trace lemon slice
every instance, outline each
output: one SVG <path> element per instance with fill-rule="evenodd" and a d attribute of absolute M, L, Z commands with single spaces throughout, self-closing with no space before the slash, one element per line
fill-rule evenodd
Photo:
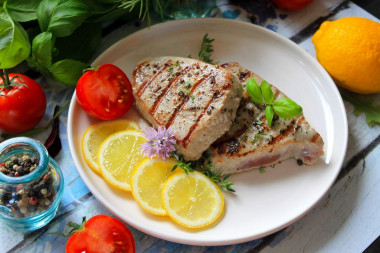
<path fill-rule="evenodd" d="M 136 130 L 126 130 L 128 131 L 123 131 L 113 134 L 104 140 L 99 149 L 98 154 L 98 164 L 103 178 L 110 184 L 115 187 L 125 191 L 131 191 L 130 178 L 133 170 L 140 162 L 147 157 L 140 151 L 140 146 L 147 141 L 147 140 L 141 132 Z"/>
<path fill-rule="evenodd" d="M 123 120 L 105 121 L 99 122 L 94 124 L 87 129 L 84 134 L 82 138 L 82 152 L 84 159 L 89 167 L 95 171 L 95 172 L 100 173 L 99 168 L 97 161 L 97 155 L 99 148 L 101 144 L 106 138 L 112 134 L 120 131 L 133 129 L 140 130 L 139 126 L 136 121 L 125 119 L 121 119 Z"/>
<path fill-rule="evenodd" d="M 163 187 L 162 194 L 162 200 L 165 208 L 170 218 L 177 223 L 188 228 L 201 228 L 209 225 L 215 222 L 222 213 L 224 206 L 224 198 L 218 186 L 206 176 L 198 171 L 190 172 L 187 175 L 184 171 L 180 171 L 171 176 L 166 182 Z"/>
<path fill-rule="evenodd" d="M 165 182 L 172 174 L 171 169 L 172 171 L 173 166 L 177 164 L 175 161 L 171 160 L 149 159 L 144 159 L 134 170 L 131 179 L 132 193 L 135 199 L 142 208 L 150 213 L 157 215 L 166 215 L 167 213 L 163 206 L 161 196 L 162 188 Z"/>

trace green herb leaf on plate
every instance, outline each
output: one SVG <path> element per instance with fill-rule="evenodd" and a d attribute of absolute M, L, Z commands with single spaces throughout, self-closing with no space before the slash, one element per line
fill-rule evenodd
<path fill-rule="evenodd" d="M 257 104 L 264 104 L 264 102 L 262 92 L 260 88 L 254 78 L 251 77 L 247 82 L 246 87 L 248 94 L 253 101 L 254 102 Z"/>
<path fill-rule="evenodd" d="M 270 85 L 269 85 L 267 81 L 263 81 L 260 86 L 261 92 L 262 92 L 263 98 L 266 104 L 272 104 L 274 97 L 274 95 Z"/>
<path fill-rule="evenodd" d="M 289 98 L 281 98 L 277 100 L 273 103 L 274 112 L 275 111 L 276 112 L 278 116 L 284 118 L 288 119 L 296 116 L 302 113 L 302 107 L 295 102 Z"/>
<path fill-rule="evenodd" d="M 211 39 L 208 37 L 208 33 L 206 33 L 203 38 L 201 46 L 201 48 L 198 54 L 199 60 L 206 62 L 206 63 L 215 64 L 211 58 L 211 53 L 214 52 L 212 42 L 216 39 Z"/>
<path fill-rule="evenodd" d="M 272 125 L 272 121 L 274 116 L 274 111 L 272 105 L 267 105 L 265 109 L 265 114 L 268 125 L 270 126 Z"/>

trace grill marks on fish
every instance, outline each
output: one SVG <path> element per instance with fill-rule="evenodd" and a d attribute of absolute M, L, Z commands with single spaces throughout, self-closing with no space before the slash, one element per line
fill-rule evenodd
<path fill-rule="evenodd" d="M 137 92 L 137 96 L 141 96 L 142 94 L 145 90 L 166 68 L 168 68 L 171 62 L 171 60 L 168 61 L 168 62 L 163 65 L 153 77 L 149 80 L 147 80 L 140 85 Z M 136 76 L 140 74 L 141 73 L 136 73 L 143 68 L 140 68 L 145 65 L 147 68 L 150 65 L 144 62 L 134 69 L 133 75 Z"/>
<path fill-rule="evenodd" d="M 149 111 L 151 114 L 155 114 L 157 108 L 161 102 L 163 98 L 167 95 L 171 88 L 175 85 L 177 80 L 178 80 L 183 76 L 187 74 L 190 69 L 188 66 L 183 70 L 182 70 L 180 74 L 170 80 L 169 83 L 162 91 L 158 96 L 153 105 L 149 110 Z M 169 127 L 168 125 L 167 127 Z"/>
<path fill-rule="evenodd" d="M 171 127 L 175 135 L 180 152 L 189 160 L 195 160 L 220 136 L 227 131 L 235 117 L 242 93 L 242 87 L 238 79 L 232 74 L 219 67 L 188 58 L 172 57 L 158 57 L 140 63 L 134 70 L 132 85 L 137 107 L 144 117 L 155 127 L 160 126 Z M 195 139 L 199 144 L 199 150 L 190 151 L 190 149 L 198 149 L 198 145 L 194 144 Z M 218 129 L 214 129 L 218 121 L 222 125 Z M 197 154 L 195 155 L 185 156 L 185 152 Z"/>
<path fill-rule="evenodd" d="M 206 75 L 208 76 L 202 78 L 194 83 L 194 84 L 188 95 L 185 95 L 180 104 L 176 107 L 167 123 L 166 124 L 166 128 L 169 128 L 173 123 L 177 116 L 182 110 L 189 97 L 193 94 L 194 90 L 203 83 L 209 78 L 210 78 L 211 74 Z M 181 141 L 186 145 L 187 145 L 188 141 L 185 141 L 186 138 L 191 135 L 190 131 L 194 131 L 195 128 L 197 123 L 194 123 L 190 128 L 190 130 L 186 137 L 182 140 L 178 140 Z M 202 116 L 203 118 L 204 113 L 201 113 L 196 122 L 198 122 L 199 121 Z M 205 108 L 204 110 L 205 112 L 208 106 L 207 107 L 203 107 Z M 209 104 L 211 101 L 210 99 Z"/>

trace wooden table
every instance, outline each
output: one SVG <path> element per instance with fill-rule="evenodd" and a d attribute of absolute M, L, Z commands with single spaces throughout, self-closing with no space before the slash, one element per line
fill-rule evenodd
<path fill-rule="evenodd" d="M 267 237 L 235 245 L 212 247 L 204 247 L 183 245 L 158 239 L 130 227 L 134 235 L 137 252 L 332 252 L 362 252 L 367 249 L 367 252 L 375 252 L 380 245 L 380 167 L 380 126 L 369 127 L 366 123 L 364 115 L 355 116 L 353 106 L 345 100 L 349 129 L 349 140 L 345 160 L 340 174 L 330 191 L 315 208 L 298 221 L 284 229 Z M 380 16 L 380 0 L 355 1 L 365 9 L 350 1 L 336 0 L 316 0 L 309 6 L 301 11 L 289 12 L 277 9 L 264 0 L 247 0 L 231 1 L 217 0 L 218 7 L 214 15 L 220 17 L 236 19 L 254 23 L 272 30 L 292 40 L 314 57 L 315 53 L 311 37 L 323 21 L 349 16 L 361 16 L 377 21 Z M 59 155 L 55 158 L 63 170 L 65 181 L 65 190 L 59 210 L 53 221 L 43 228 L 33 232 L 24 233 L 12 230 L 0 221 L 0 252 L 64 252 L 67 238 L 49 235 L 50 232 L 64 232 L 68 221 L 80 222 L 83 216 L 90 217 L 99 213 L 113 215 L 96 200 L 80 178 L 72 160 L 68 145 L 66 128 L 67 124 L 67 109 L 60 118 L 60 134 L 63 148 Z M 135 22 L 122 24 L 118 23 L 109 24 L 97 55 L 117 41 L 144 26 L 137 26 Z M 43 124 L 52 114 L 55 104 L 62 104 L 71 99 L 74 90 L 48 84 L 44 78 L 38 77 L 38 81 L 44 84 L 48 99 L 48 107 Z M 35 137 L 44 141 L 49 133 L 44 133 Z M 375 101 L 380 101 L 379 95 Z"/>

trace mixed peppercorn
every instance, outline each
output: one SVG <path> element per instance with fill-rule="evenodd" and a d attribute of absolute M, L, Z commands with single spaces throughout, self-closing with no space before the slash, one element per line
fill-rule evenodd
<path fill-rule="evenodd" d="M 56 191 L 53 185 L 54 183 L 53 171 L 50 166 L 45 173 L 40 177 L 30 182 L 17 184 L 18 185 L 0 184 L 0 205 L 4 206 L 10 211 L 11 215 L 17 218 L 21 218 L 33 216 L 49 208 L 54 201 L 56 195 Z M 31 156 L 27 154 L 22 154 L 20 155 L 14 155 L 1 164 L 0 172 L 11 177 L 17 177 L 29 174 L 30 173 L 37 168 L 39 160 L 38 157 Z"/>

